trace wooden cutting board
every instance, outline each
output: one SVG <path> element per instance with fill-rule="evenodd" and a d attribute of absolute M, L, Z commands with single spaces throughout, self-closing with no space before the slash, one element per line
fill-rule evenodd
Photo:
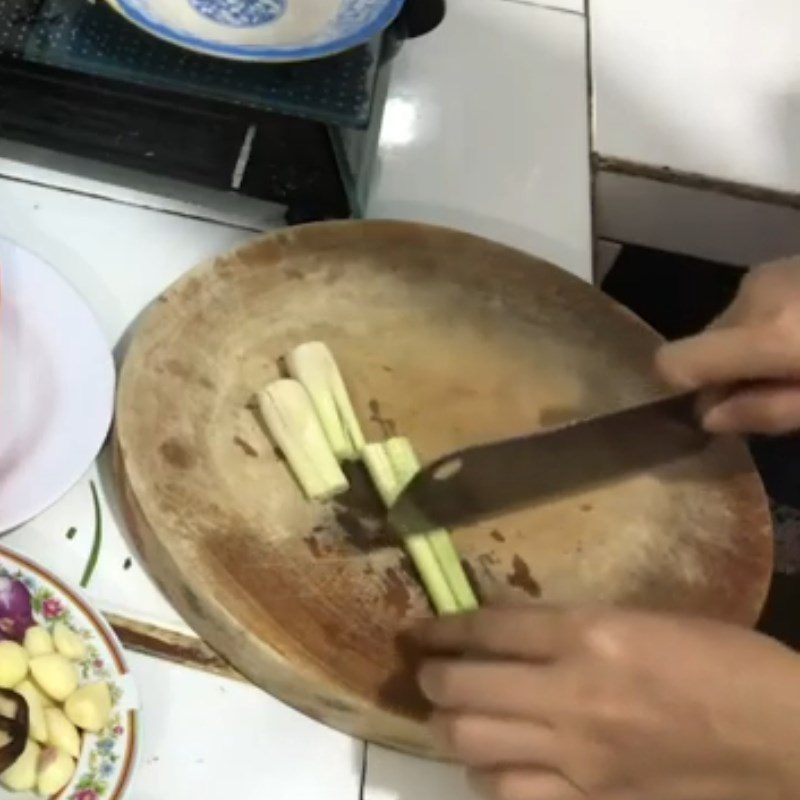
<path fill-rule="evenodd" d="M 156 300 L 133 337 L 120 380 L 115 438 L 118 483 L 130 530 L 152 574 L 197 632 L 256 684 L 303 711 L 343 730 L 402 750 L 434 755 L 421 719 L 425 713 L 397 633 L 430 612 L 404 553 L 383 531 L 380 505 L 358 469 L 349 494 L 326 506 L 306 502 L 264 433 L 252 404 L 253 393 L 278 375 L 277 359 L 297 342 L 326 340 L 339 360 L 369 438 L 408 434 L 425 460 L 451 449 L 643 401 L 663 391 L 651 373 L 652 354 L 660 339 L 645 325 L 591 287 L 536 258 L 466 234 L 408 223 L 351 222 L 307 226 L 270 235 L 193 270 Z M 720 440 L 700 455 L 640 476 L 455 532 L 455 538 L 484 601 L 605 602 L 701 614 L 750 625 L 764 602 L 771 566 L 771 534 L 766 497 L 742 443 Z"/>

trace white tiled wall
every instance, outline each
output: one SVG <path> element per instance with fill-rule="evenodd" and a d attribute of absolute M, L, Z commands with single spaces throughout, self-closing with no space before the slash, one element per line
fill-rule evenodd
<path fill-rule="evenodd" d="M 643 245 L 736 265 L 749 266 L 768 260 L 800 252 L 800 210 L 730 197 L 720 194 L 614 174 L 601 174 L 596 180 L 596 235 L 618 241 Z"/>
<path fill-rule="evenodd" d="M 602 154 L 790 192 L 800 192 L 800 3 L 793 0 L 599 0 L 591 5 L 593 67 L 596 96 L 596 150 Z"/>
<path fill-rule="evenodd" d="M 588 280 L 591 274 L 587 92 L 584 17 L 509 0 L 449 0 L 447 16 L 438 30 L 406 45 L 395 61 L 368 216 L 409 218 L 461 228 L 526 249 Z"/>

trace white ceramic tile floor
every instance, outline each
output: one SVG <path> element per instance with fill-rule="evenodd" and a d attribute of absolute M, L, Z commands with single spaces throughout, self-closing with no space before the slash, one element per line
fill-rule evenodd
<path fill-rule="evenodd" d="M 33 520 L 3 537 L 3 544 L 46 566 L 63 580 L 75 586 L 79 584 L 89 557 L 94 537 L 94 518 L 90 481 L 98 488 L 102 516 L 102 546 L 96 568 L 85 590 L 92 600 L 103 610 L 190 635 L 191 630 L 163 596 L 140 564 L 122 523 L 108 503 L 111 475 L 107 467 L 108 453 L 103 458 L 102 478 L 95 467 L 57 503 Z M 74 534 L 71 538 L 66 535 L 74 527 Z"/>
<path fill-rule="evenodd" d="M 204 800 L 214 798 L 235 798 L 245 800 L 359 800 L 362 766 L 363 744 L 309 720 L 250 686 L 138 655 L 130 655 L 131 668 L 136 676 L 144 708 L 142 723 L 143 743 L 139 773 L 132 786 L 130 800 Z"/>
<path fill-rule="evenodd" d="M 110 342 L 115 343 L 145 305 L 163 289 L 193 265 L 242 243 L 253 236 L 253 232 L 96 198 L 0 178 L 0 235 L 10 238 L 36 252 L 53 265 L 79 290 L 98 316 Z"/>
<path fill-rule="evenodd" d="M 165 211 L 184 216 L 197 217 L 233 226 L 259 230 L 275 224 L 283 224 L 283 207 L 233 193 L 214 190 L 142 172 L 15 142 L 0 139 L 0 176 L 15 179 L 20 181 L 113 200 L 120 203 Z"/>
<path fill-rule="evenodd" d="M 409 757 L 375 746 L 370 746 L 368 751 L 366 777 L 362 800 L 479 800 L 477 793 L 468 785 L 463 769 L 453 766 Z"/>
<path fill-rule="evenodd" d="M 593 72 L 596 95 L 596 149 L 600 154 L 796 193 L 800 191 L 800 5 L 794 0 L 637 0 L 603 0 L 591 6 Z"/>
<path fill-rule="evenodd" d="M 75 285 L 98 316 L 110 344 L 116 345 L 147 303 L 191 266 L 250 238 L 252 232 L 138 207 L 0 178 L 0 236 L 11 238 L 39 253 Z M 53 568 L 62 578 L 74 582 L 80 578 L 93 529 L 92 505 L 88 482 L 85 478 L 51 509 L 5 537 L 3 542 Z M 172 627 L 182 628 L 181 620 L 135 563 L 129 570 L 122 570 L 130 549 L 105 498 L 108 482 L 104 469 L 103 480 L 97 480 L 104 512 L 104 543 L 100 563 L 88 593 L 104 608 Z M 78 532 L 71 541 L 65 534 L 74 525 Z M 95 467 L 89 475 L 97 479 Z"/>

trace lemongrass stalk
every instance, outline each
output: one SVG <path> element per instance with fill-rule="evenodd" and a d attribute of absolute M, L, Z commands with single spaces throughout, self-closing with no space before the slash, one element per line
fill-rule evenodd
<path fill-rule="evenodd" d="M 402 509 L 410 530 L 425 530 L 431 546 L 461 611 L 476 610 L 479 604 L 448 530 L 436 527 L 426 519 L 421 511 L 412 507 Z M 387 455 L 400 484 L 398 494 L 414 477 L 421 468 L 419 461 L 408 438 L 402 437 L 393 437 L 384 444 Z"/>
<path fill-rule="evenodd" d="M 399 494 L 399 483 L 383 443 L 369 443 L 362 450 L 362 458 L 375 488 L 387 509 L 393 506 Z"/>
<path fill-rule="evenodd" d="M 404 545 L 420 577 L 435 610 L 440 615 L 458 612 L 459 607 L 426 533 L 409 533 L 402 536 Z M 401 487 L 383 444 L 366 444 L 362 451 L 362 458 L 379 495 L 387 508 L 391 507 L 399 495 Z M 397 527 L 404 527 L 402 519 Z"/>
<path fill-rule="evenodd" d="M 303 384 L 310 397 L 335 456 L 341 461 L 358 459 L 366 442 L 340 370 L 330 349 L 323 342 L 313 341 L 298 345 L 284 358 L 290 375 Z"/>
<path fill-rule="evenodd" d="M 273 439 L 282 452 L 302 489 L 309 499 L 324 500 L 346 491 L 349 484 L 331 448 L 306 389 L 297 380 L 281 379 L 266 386 L 258 395 L 258 405 L 265 423 Z"/>

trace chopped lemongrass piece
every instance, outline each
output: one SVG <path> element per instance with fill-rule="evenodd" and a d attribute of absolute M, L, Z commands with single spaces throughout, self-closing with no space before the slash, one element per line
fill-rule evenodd
<path fill-rule="evenodd" d="M 459 608 L 448 581 L 441 569 L 426 533 L 411 533 L 403 537 L 403 543 L 422 580 L 431 602 L 438 614 L 458 613 Z M 363 460 L 379 494 L 387 507 L 391 507 L 398 496 L 402 487 L 394 472 L 383 444 L 367 444 L 362 451 Z"/>
<path fill-rule="evenodd" d="M 385 447 L 383 443 L 369 443 L 362 449 L 362 458 L 374 485 L 385 506 L 389 508 L 394 504 L 399 494 L 400 486 L 398 479 L 394 471 Z"/>
<path fill-rule="evenodd" d="M 401 529 L 406 527 L 410 530 L 425 530 L 432 549 L 446 578 L 460 610 L 465 611 L 478 609 L 479 604 L 464 569 L 449 532 L 443 528 L 437 528 L 425 518 L 422 512 L 412 506 L 404 506 L 400 518 L 394 518 L 395 525 Z M 394 437 L 385 443 L 386 452 L 394 473 L 399 481 L 398 495 L 420 470 L 421 466 L 409 440 L 404 437 Z"/>
<path fill-rule="evenodd" d="M 453 594 L 448 581 L 441 568 L 438 560 L 427 535 L 423 533 L 411 533 L 403 537 L 406 550 L 419 574 L 434 608 L 439 615 L 454 614 L 462 610 Z"/>
<path fill-rule="evenodd" d="M 308 394 L 302 384 L 295 380 L 281 379 L 270 384 L 258 394 L 258 402 L 262 417 L 273 439 L 282 452 L 302 489 L 309 499 L 328 499 L 347 490 L 349 484 L 331 449 Z"/>
<path fill-rule="evenodd" d="M 291 376 L 302 383 L 310 396 L 333 452 L 339 460 L 357 460 L 366 443 L 341 373 L 331 351 L 324 343 L 314 341 L 299 345 L 285 357 L 286 365 Z"/>

